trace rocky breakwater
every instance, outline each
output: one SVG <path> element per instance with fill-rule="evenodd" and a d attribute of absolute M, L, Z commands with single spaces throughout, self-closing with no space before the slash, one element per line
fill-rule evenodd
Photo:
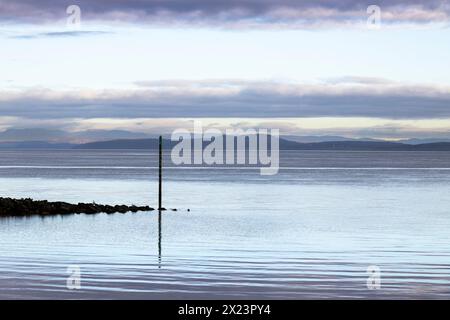
<path fill-rule="evenodd" d="M 120 213 L 146 211 L 151 211 L 155 209 L 148 206 L 136 206 L 116 205 L 112 206 L 93 203 L 84 203 L 72 204 L 64 202 L 50 202 L 45 200 L 37 201 L 28 198 L 24 199 L 0 198 L 0 217 L 15 216 L 26 216 L 39 215 L 43 216 L 52 215 L 61 215 L 78 214 L 82 213 L 86 214 L 107 213 L 109 214 L 114 213 Z"/>

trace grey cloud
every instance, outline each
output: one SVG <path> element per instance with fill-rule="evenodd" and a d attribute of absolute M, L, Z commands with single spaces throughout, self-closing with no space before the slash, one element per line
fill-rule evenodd
<path fill-rule="evenodd" d="M 37 118 L 175 118 L 198 117 L 246 117 L 250 118 L 315 117 L 372 117 L 392 119 L 450 118 L 450 89 L 441 87 L 389 85 L 357 85 L 353 87 L 336 85 L 304 85 L 298 84 L 252 83 L 245 85 L 225 82 L 221 87 L 216 83 L 210 87 L 202 83 L 198 84 L 191 82 L 171 84 L 167 82 L 154 87 L 147 83 L 148 87 L 125 91 L 78 92 L 63 93 L 41 90 L 18 93 L 0 92 L 0 112 L 2 116 Z"/>
<path fill-rule="evenodd" d="M 367 15 L 366 10 L 369 5 L 375 4 L 371 1 L 339 0 L 318 1 L 308 0 L 196 0 L 80 0 L 75 3 L 81 7 L 83 20 L 123 21 L 144 24 L 152 24 L 167 23 L 172 25 L 180 23 L 234 26 L 239 27 L 266 25 L 278 26 L 289 25 L 312 25 L 330 22 L 335 23 L 358 21 L 365 23 Z M 448 0 L 379 0 L 375 3 L 381 7 L 386 22 L 418 22 L 449 21 L 450 8 Z M 27 22 L 36 23 L 53 21 L 66 18 L 65 8 L 73 3 L 69 1 L 46 0 L 38 1 L 26 0 L 10 1 L 0 0 L 0 21 L 9 22 Z"/>
<path fill-rule="evenodd" d="M 345 76 L 343 77 L 329 78 L 324 80 L 324 82 L 332 84 L 342 84 L 347 83 L 352 84 L 350 83 L 365 84 L 389 84 L 393 83 L 391 80 L 383 78 L 371 77 L 349 76 Z"/>
<path fill-rule="evenodd" d="M 86 36 L 101 35 L 110 34 L 113 32 L 99 31 L 65 31 L 63 32 L 48 32 L 42 33 L 26 34 L 10 36 L 9 38 L 16 39 L 30 39 L 51 38 L 66 38 Z"/>

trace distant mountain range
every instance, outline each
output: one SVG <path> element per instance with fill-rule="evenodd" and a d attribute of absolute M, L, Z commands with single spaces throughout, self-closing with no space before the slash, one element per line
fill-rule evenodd
<path fill-rule="evenodd" d="M 347 141 L 361 141 L 365 142 L 369 141 L 376 142 L 387 142 L 381 139 L 365 138 L 351 138 L 339 136 L 291 136 L 287 135 L 282 138 L 292 141 L 303 143 L 312 143 L 327 142 L 331 142 L 340 141 L 338 142 Z M 420 144 L 432 143 L 445 142 L 450 142 L 450 138 L 444 138 L 440 139 L 436 138 L 432 138 L 422 139 L 412 138 L 410 139 L 404 139 L 398 140 L 395 142 L 406 144 L 413 144 L 411 145 Z"/>
<path fill-rule="evenodd" d="M 363 151 L 450 151 L 450 142 L 439 142 L 415 144 L 409 144 L 396 142 L 376 141 L 361 141 L 357 140 L 343 141 L 332 141 L 303 143 L 297 142 L 284 138 L 280 138 L 279 150 L 320 150 Z M 81 144 L 61 143 L 56 143 L 41 141 L 7 142 L 0 142 L 0 149 L 63 149 L 86 150 L 101 149 L 99 150 L 114 149 L 133 149 L 156 150 L 159 144 L 158 139 L 154 138 L 148 139 L 123 139 L 85 143 Z M 173 142 L 168 139 L 163 139 L 163 144 L 165 148 L 170 148 L 179 142 Z M 204 146 L 210 143 L 204 142 Z"/>
<path fill-rule="evenodd" d="M 413 145 L 395 142 L 373 141 L 333 141 L 310 143 L 302 143 L 291 141 L 280 137 L 279 146 L 280 150 L 338 150 L 371 151 L 450 151 L 450 142 L 445 142 L 418 144 Z M 75 149 L 148 149 L 150 150 L 158 148 L 158 139 L 134 139 L 132 140 L 116 140 L 90 143 L 74 146 Z M 163 139 L 163 144 L 166 148 L 170 148 L 178 142 L 173 142 L 167 139 Z M 206 141 L 205 145 L 209 143 Z"/>
<path fill-rule="evenodd" d="M 19 143 L 18 146 L 25 146 L 37 141 L 36 148 L 39 144 L 44 147 L 45 143 L 56 144 L 60 147 L 66 144 L 82 144 L 86 143 L 116 140 L 127 140 L 148 139 L 157 138 L 157 135 L 155 135 L 139 132 L 135 132 L 124 130 L 87 130 L 74 132 L 70 132 L 59 129 L 33 128 L 13 128 L 0 132 L 0 144 L 11 143 L 10 146 L 14 143 Z M 369 138 L 352 138 L 332 135 L 310 136 L 305 136 L 283 135 L 283 139 L 290 141 L 302 143 L 340 142 L 360 141 L 365 142 L 387 142 L 384 140 Z M 450 137 L 419 139 L 403 139 L 396 142 L 406 144 L 419 144 L 443 142 L 450 142 Z M 166 134 L 164 137 L 169 138 Z"/>
<path fill-rule="evenodd" d="M 19 142 L 0 142 L 0 150 L 3 149 L 71 149 L 78 145 L 66 143 L 55 143 L 43 141 L 21 141 Z"/>
<path fill-rule="evenodd" d="M 10 129 L 0 132 L 0 143 L 5 142 L 14 142 L 35 141 L 55 143 L 64 143 L 77 144 L 95 141 L 104 141 L 120 139 L 135 139 L 154 138 L 156 137 L 148 134 L 123 130 L 88 130 L 76 132 L 72 132 L 56 129 L 34 128 L 30 128 L 28 129 Z"/>

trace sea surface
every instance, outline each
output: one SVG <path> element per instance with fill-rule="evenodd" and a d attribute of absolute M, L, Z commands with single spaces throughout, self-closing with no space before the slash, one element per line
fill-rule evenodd
<path fill-rule="evenodd" d="M 169 157 L 164 159 L 163 205 L 179 211 L 133 213 L 15 218 L 0 218 L 0 299 L 318 299 L 385 299 L 398 298 L 450 299 L 450 152 L 376 152 L 294 151 L 280 153 L 280 172 L 273 176 L 261 176 L 258 168 L 220 166 L 216 167 L 179 167 L 171 165 Z M 157 206 L 157 155 L 153 152 L 133 151 L 84 151 L 0 151 L 0 197 L 25 197 L 58 201 Z M 72 289 L 78 272 L 80 276 L 79 289 Z M 368 273 L 368 268 L 380 272 Z"/>

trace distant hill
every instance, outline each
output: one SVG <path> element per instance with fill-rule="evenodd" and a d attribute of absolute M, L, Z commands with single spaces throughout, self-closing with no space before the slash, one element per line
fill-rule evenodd
<path fill-rule="evenodd" d="M 450 142 L 437 142 L 435 143 L 430 143 L 414 145 L 414 150 L 421 151 L 450 151 Z"/>
<path fill-rule="evenodd" d="M 22 129 L 12 128 L 0 132 L 0 143 L 7 142 L 28 142 L 39 141 L 53 143 L 84 143 L 98 141 L 105 141 L 121 139 L 141 139 L 152 138 L 156 137 L 144 133 L 134 132 L 123 130 L 90 130 L 75 132 L 68 132 L 63 130 L 39 128 L 32 128 Z"/>
<path fill-rule="evenodd" d="M 450 151 L 450 142 L 440 142 L 416 144 L 409 144 L 397 142 L 375 141 L 361 141 L 357 140 L 345 141 L 332 141 L 308 143 L 302 143 L 291 141 L 280 137 L 279 144 L 280 150 L 313 150 L 368 151 Z M 101 150 L 105 150 L 109 149 L 113 150 L 124 149 L 157 150 L 159 145 L 158 139 L 152 138 L 147 139 L 123 139 L 93 142 L 81 144 L 57 143 L 42 141 L 1 142 L 0 143 L 0 150 L 11 149 L 25 150 L 28 149 L 60 149 L 91 150 L 97 149 Z M 168 139 L 163 139 L 163 145 L 165 149 L 170 149 L 179 142 Z M 203 142 L 203 146 L 209 145 L 209 142 Z"/>
<path fill-rule="evenodd" d="M 121 140 L 102 141 L 83 144 L 77 145 L 74 146 L 74 149 L 146 149 L 151 150 L 159 148 L 159 139 L 119 139 Z M 286 140 L 284 139 L 280 139 L 280 149 L 289 150 L 293 150 L 297 149 L 299 144 L 295 142 Z M 169 139 L 163 139 L 163 147 L 167 149 L 171 148 L 176 145 L 179 141 L 172 141 Z M 203 142 L 204 147 L 211 142 Z M 269 144 L 270 147 L 270 141 Z"/>
<path fill-rule="evenodd" d="M 115 140 L 94 142 L 76 145 L 72 148 L 77 149 L 146 149 L 153 150 L 159 148 L 159 139 L 118 139 L 120 140 Z M 172 141 L 165 139 L 163 139 L 163 148 L 170 148 L 172 145 Z"/>
<path fill-rule="evenodd" d="M 342 150 L 365 151 L 413 151 L 415 146 L 399 143 L 390 142 L 370 141 L 327 141 L 329 142 L 309 143 L 302 143 L 297 146 L 296 150 Z"/>
<path fill-rule="evenodd" d="M 333 141 L 313 143 L 300 143 L 280 138 L 280 150 L 322 150 L 377 151 L 450 151 L 450 142 L 430 143 L 413 145 L 395 142 L 369 141 Z M 119 140 L 105 141 L 82 144 L 74 146 L 75 149 L 144 149 L 153 150 L 158 148 L 158 139 L 123 139 Z M 163 139 L 163 144 L 164 148 L 171 148 L 178 142 L 173 142 L 167 139 Z M 204 145 L 208 145 L 207 141 Z"/>
<path fill-rule="evenodd" d="M 374 142 L 388 142 L 380 139 L 366 138 L 351 138 L 347 137 L 326 135 L 320 136 L 301 136 L 287 135 L 283 137 L 284 139 L 301 143 L 316 143 L 325 142 L 348 141 L 356 141 L 365 142 L 369 141 Z M 411 138 L 409 139 L 402 139 L 394 142 L 405 144 L 411 144 L 413 145 L 420 144 L 436 143 L 441 142 L 450 142 L 450 138 Z"/>
<path fill-rule="evenodd" d="M 95 143 L 103 141 L 108 143 L 112 141 L 116 144 L 116 141 L 128 140 L 125 144 L 135 143 L 140 144 L 142 143 L 136 140 L 155 139 L 158 135 L 147 133 L 124 130 L 111 130 L 103 129 L 72 131 L 67 131 L 59 129 L 43 128 L 10 128 L 0 132 L 0 148 L 33 148 L 70 148 L 70 145 L 74 145 L 90 143 Z M 307 144 L 327 142 L 350 142 L 354 141 L 363 142 L 388 142 L 388 141 L 365 137 L 357 138 L 347 137 L 336 135 L 283 135 L 282 139 L 291 142 Z M 411 138 L 394 141 L 403 144 L 416 145 L 433 143 L 450 142 L 450 133 L 449 136 L 420 138 Z M 169 139 L 171 134 L 163 135 L 164 138 Z M 285 143 L 284 147 L 291 148 Z M 16 145 L 7 143 L 17 143 Z M 112 146 L 113 149 L 117 148 Z"/>
<path fill-rule="evenodd" d="M 3 149 L 57 149 L 72 149 L 75 145 L 67 143 L 54 143 L 42 141 L 23 141 L 19 142 L 0 142 L 0 150 Z"/>
<path fill-rule="evenodd" d="M 322 136 L 300 136 L 288 135 L 284 135 L 283 138 L 284 139 L 291 141 L 302 143 L 314 143 L 336 141 L 384 141 L 370 138 L 351 138 L 339 136 L 324 135 Z"/>
<path fill-rule="evenodd" d="M 401 143 L 393 142 L 369 141 L 328 141 L 330 142 L 310 143 L 299 144 L 294 150 L 319 150 L 362 151 L 450 151 L 450 143 L 446 142 L 436 143 L 419 144 L 413 145 Z"/>
<path fill-rule="evenodd" d="M 443 138 L 443 139 L 430 138 L 426 139 L 421 139 L 414 138 L 410 139 L 407 139 L 398 141 L 396 141 L 400 143 L 411 144 L 424 144 L 437 143 L 446 142 L 450 142 L 450 139 Z"/>

